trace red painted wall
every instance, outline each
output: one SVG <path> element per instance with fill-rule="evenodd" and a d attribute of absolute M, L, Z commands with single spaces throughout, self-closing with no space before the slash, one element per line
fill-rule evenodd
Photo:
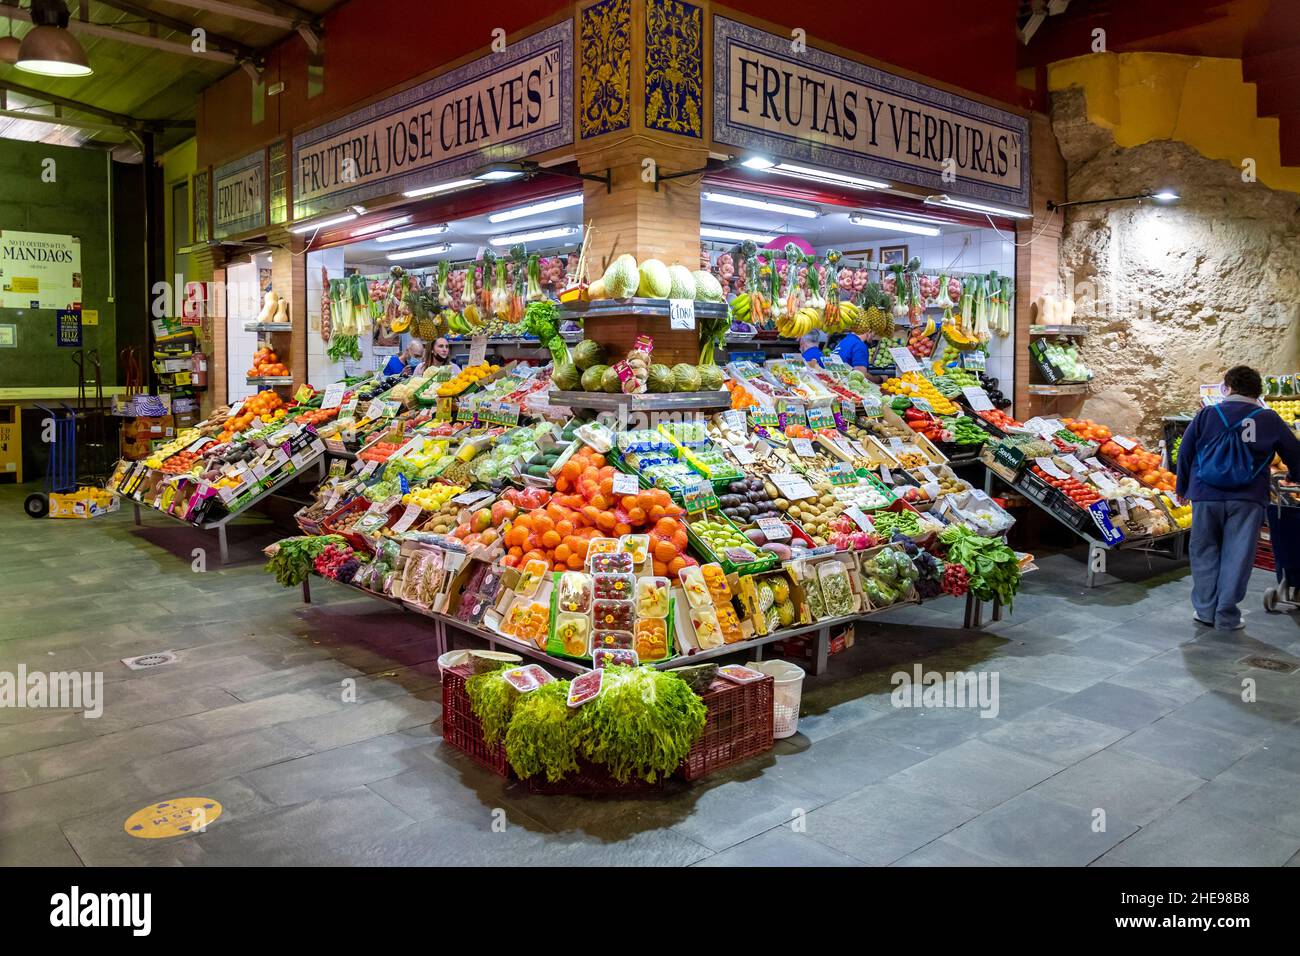
<path fill-rule="evenodd" d="M 492 29 L 501 27 L 511 34 L 571 6 L 562 0 L 495 0 L 460 2 L 417 0 L 351 0 L 328 15 L 325 22 L 325 92 L 310 101 L 306 97 L 307 48 L 296 35 L 268 53 L 267 83 L 285 82 L 285 92 L 267 99 L 264 120 L 252 125 L 249 75 L 238 70 L 206 89 L 198 109 L 199 164 L 217 163 L 240 156 L 292 130 L 324 119 L 490 44 Z M 1015 83 L 1017 52 L 1015 25 L 1016 0 L 926 0 L 906 16 L 898 0 L 825 0 L 808 9 L 784 0 L 733 0 L 728 7 L 772 22 L 805 29 L 812 40 L 823 39 L 887 63 L 999 100 L 1017 104 L 1022 96 Z"/>

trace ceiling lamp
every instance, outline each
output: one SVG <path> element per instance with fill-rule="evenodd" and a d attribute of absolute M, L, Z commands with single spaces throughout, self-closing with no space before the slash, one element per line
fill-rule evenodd
<path fill-rule="evenodd" d="M 403 261 L 413 259 L 422 259 L 444 254 L 451 249 L 450 244 L 442 243 L 436 245 L 390 254 L 386 257 L 388 261 Z"/>
<path fill-rule="evenodd" d="M 394 228 L 398 226 L 404 225 L 410 221 L 411 215 L 406 215 L 366 225 L 349 233 L 352 237 L 356 237 L 368 235 Z"/>
<path fill-rule="evenodd" d="M 732 194 L 709 191 L 701 192 L 701 199 L 705 201 L 804 218 L 818 218 L 819 211 L 808 207 Z"/>
<path fill-rule="evenodd" d="M 438 224 L 433 226 L 420 227 L 375 237 L 375 241 L 379 243 L 385 243 L 401 241 L 437 235 L 447 232 L 449 228 L 448 224 Z"/>
<path fill-rule="evenodd" d="M 490 214 L 488 218 L 490 223 L 498 223 L 531 216 L 583 204 L 583 198 L 582 194 L 576 194 L 504 210 Z"/>
<path fill-rule="evenodd" d="M 324 219 L 312 221 L 304 224 L 291 227 L 289 231 L 294 234 L 304 234 L 357 219 L 358 215 L 354 213 L 348 213 Z"/>
<path fill-rule="evenodd" d="M 573 226 L 566 226 L 493 237 L 489 239 L 489 243 L 494 246 L 507 246 L 520 243 L 540 242 L 552 239 L 566 238 L 577 235 L 581 231 L 579 227 Z"/>
<path fill-rule="evenodd" d="M 745 231 L 707 225 L 701 225 L 700 230 L 700 238 L 740 241 L 751 241 L 761 244 L 772 242 L 776 237 L 772 235 L 767 235 Z"/>
<path fill-rule="evenodd" d="M 1000 206 L 988 205 L 951 197 L 945 194 L 926 196 L 924 201 L 927 205 L 948 207 L 966 211 L 971 211 L 1011 218 L 1024 219 L 1033 219 L 1033 214 Z"/>
<path fill-rule="evenodd" d="M 923 225 L 919 223 L 873 217 L 858 213 L 854 213 L 849 216 L 850 223 L 861 226 L 930 237 L 940 236 L 941 231 L 938 227 Z"/>
<path fill-rule="evenodd" d="M 794 177 L 824 184 L 857 189 L 889 189 L 889 183 L 823 169 L 793 164 L 760 154 L 749 154 L 739 160 L 739 165 L 752 170 Z"/>
<path fill-rule="evenodd" d="M 33 26 L 22 39 L 15 66 L 20 70 L 41 75 L 61 77 L 87 76 L 93 72 L 79 42 L 67 29 L 70 17 L 66 4 L 61 0 L 32 0 L 30 15 Z"/>

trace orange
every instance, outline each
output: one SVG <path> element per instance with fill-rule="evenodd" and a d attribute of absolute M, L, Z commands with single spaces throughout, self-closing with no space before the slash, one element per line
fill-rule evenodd
<path fill-rule="evenodd" d="M 686 566 L 685 560 L 680 556 L 675 556 L 667 565 L 667 571 L 670 576 L 676 577 L 682 568 Z"/>
<path fill-rule="evenodd" d="M 655 559 L 652 563 L 653 574 L 657 576 L 666 576 L 668 573 L 667 566 L 665 563 Z"/>
<path fill-rule="evenodd" d="M 555 557 L 557 562 L 565 562 L 572 553 L 571 547 L 566 543 L 560 543 L 554 548 Z"/>
<path fill-rule="evenodd" d="M 574 523 L 566 518 L 556 522 L 555 531 L 563 538 L 571 536 L 574 530 Z"/>
<path fill-rule="evenodd" d="M 562 539 L 560 534 L 554 530 L 548 530 L 542 534 L 541 539 L 542 546 L 548 549 L 554 549 L 560 544 Z"/>
<path fill-rule="evenodd" d="M 616 522 L 614 529 L 615 536 L 623 536 L 631 533 L 632 529 L 630 525 L 624 522 Z"/>
<path fill-rule="evenodd" d="M 569 556 L 566 563 L 568 569 L 577 570 L 582 568 L 584 561 L 584 559 L 577 554 L 575 553 Z"/>
<path fill-rule="evenodd" d="M 634 506 L 628 509 L 628 523 L 634 526 L 644 525 L 647 519 L 646 512 L 640 507 Z"/>
<path fill-rule="evenodd" d="M 597 527 L 606 531 L 612 530 L 616 526 L 616 521 L 613 514 L 607 511 L 602 511 L 597 514 L 596 523 Z"/>
<path fill-rule="evenodd" d="M 670 541 L 661 539 L 654 544 L 653 551 L 653 560 L 667 564 L 679 556 L 677 550 Z"/>

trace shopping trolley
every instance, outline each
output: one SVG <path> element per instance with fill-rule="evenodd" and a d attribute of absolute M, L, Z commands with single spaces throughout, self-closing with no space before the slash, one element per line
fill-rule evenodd
<path fill-rule="evenodd" d="M 29 517 L 44 518 L 49 512 L 49 494 L 74 492 L 77 484 L 76 446 L 77 440 L 77 412 L 66 403 L 61 403 L 62 412 L 36 402 L 36 406 L 46 413 L 46 418 L 42 420 L 42 436 L 47 436 L 48 454 L 44 486 L 44 491 L 32 493 L 25 499 L 24 508 Z"/>
<path fill-rule="evenodd" d="M 1272 478 L 1273 501 L 1267 508 L 1268 543 L 1278 586 L 1269 588 L 1264 592 L 1263 601 L 1265 611 L 1272 612 L 1280 609 L 1288 611 L 1300 609 L 1300 486 L 1283 484 L 1279 475 Z"/>

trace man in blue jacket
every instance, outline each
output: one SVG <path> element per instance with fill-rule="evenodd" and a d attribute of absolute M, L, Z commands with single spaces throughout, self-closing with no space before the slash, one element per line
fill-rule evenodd
<path fill-rule="evenodd" d="M 1219 405 L 1203 408 L 1189 424 L 1178 451 L 1176 494 L 1193 502 L 1190 554 L 1193 583 L 1192 601 L 1197 623 L 1227 631 L 1245 628 L 1238 605 L 1246 593 L 1261 524 L 1269 498 L 1269 463 L 1279 454 L 1289 470 L 1288 481 L 1300 481 L 1300 442 L 1283 420 L 1271 409 L 1261 409 L 1262 382 L 1259 373 L 1246 365 L 1231 368 L 1224 376 L 1225 397 Z M 1237 429 L 1255 464 L 1254 478 L 1238 488 L 1223 488 L 1205 481 L 1204 466 L 1198 476 L 1198 447 L 1205 449 L 1228 429 Z"/>

